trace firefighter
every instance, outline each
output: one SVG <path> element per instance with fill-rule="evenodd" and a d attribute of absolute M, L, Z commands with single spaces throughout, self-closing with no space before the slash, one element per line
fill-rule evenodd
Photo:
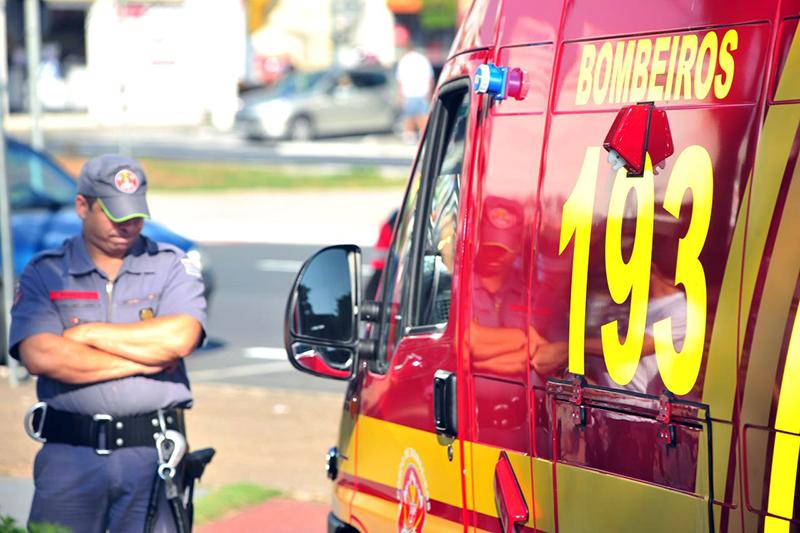
<path fill-rule="evenodd" d="M 46 441 L 36 458 L 34 468 L 35 492 L 29 520 L 33 523 L 50 522 L 82 532 L 143 532 L 158 457 L 155 440 L 169 429 L 183 433 L 183 409 L 191 407 L 192 397 L 183 359 L 205 340 L 206 304 L 200 269 L 179 248 L 151 241 L 139 233 L 149 213 L 145 196 L 147 185 L 145 173 L 135 160 L 116 155 L 104 155 L 87 161 L 80 174 L 75 206 L 82 223 L 82 233 L 64 241 L 61 246 L 35 255 L 22 273 L 12 310 L 10 353 L 38 377 L 37 391 L 40 402 L 31 409 L 33 434 Z M 153 531 L 173 531 L 177 527 L 162 492 Z"/>

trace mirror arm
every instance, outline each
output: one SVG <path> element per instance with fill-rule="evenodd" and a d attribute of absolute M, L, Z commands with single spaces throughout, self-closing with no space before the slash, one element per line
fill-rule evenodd
<path fill-rule="evenodd" d="M 363 300 L 360 307 L 360 319 L 366 322 L 377 322 L 380 318 L 382 307 L 381 303 L 379 301 L 369 300 Z"/>
<path fill-rule="evenodd" d="M 378 352 L 378 345 L 377 341 L 370 339 L 359 339 L 357 346 L 357 352 L 359 360 L 373 360 L 377 358 Z"/>

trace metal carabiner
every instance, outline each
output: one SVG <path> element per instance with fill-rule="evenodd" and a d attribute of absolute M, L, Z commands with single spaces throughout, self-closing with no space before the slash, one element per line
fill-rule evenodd
<path fill-rule="evenodd" d="M 162 479 L 173 478 L 175 474 L 177 467 L 183 458 L 187 450 L 187 443 L 185 437 L 179 432 L 171 429 L 166 431 L 159 436 L 156 442 L 159 458 L 158 474 Z M 172 442 L 170 446 L 166 446 L 168 442 Z M 169 452 L 164 449 L 169 447 Z M 168 452 L 169 456 L 165 456 Z"/>
<path fill-rule="evenodd" d="M 29 408 L 24 418 L 24 427 L 27 434 L 34 440 L 41 443 L 45 443 L 46 439 L 41 436 L 44 426 L 48 405 L 44 402 L 38 402 Z M 38 429 L 34 429 L 32 425 L 32 419 L 35 413 L 38 409 L 42 409 L 42 414 Z"/>

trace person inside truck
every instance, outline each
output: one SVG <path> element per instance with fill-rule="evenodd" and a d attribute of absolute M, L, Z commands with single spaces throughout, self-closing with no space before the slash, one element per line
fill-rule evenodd
<path fill-rule="evenodd" d="M 491 196 L 486 199 L 480 225 L 478 250 L 476 254 L 473 296 L 473 315 L 470 340 L 474 371 L 510 375 L 517 375 L 527 370 L 529 357 L 528 350 L 526 305 L 527 285 L 519 259 L 522 246 L 524 223 L 522 205 L 506 198 Z"/>
<path fill-rule="evenodd" d="M 645 333 L 637 369 L 633 379 L 625 386 L 629 390 L 658 396 L 665 387 L 660 377 L 656 356 L 655 325 L 669 318 L 675 350 L 680 351 L 683 345 L 686 328 L 686 296 L 682 289 L 675 286 L 675 258 L 677 254 L 678 237 L 656 234 L 653 245 L 653 258 L 651 264 Z M 606 371 L 601 333 L 601 326 L 615 320 L 620 323 L 620 342 L 625 343 L 630 311 L 630 305 L 616 305 L 608 294 L 595 294 L 588 299 L 586 322 L 587 331 L 585 341 L 586 364 L 585 375 L 589 383 L 609 388 L 619 388 Z M 536 346 L 531 349 L 531 367 L 543 377 L 556 377 L 567 366 L 569 345 L 566 340 L 549 342 L 531 327 L 531 344 Z M 605 270 L 601 265 L 594 274 L 605 276 Z"/>

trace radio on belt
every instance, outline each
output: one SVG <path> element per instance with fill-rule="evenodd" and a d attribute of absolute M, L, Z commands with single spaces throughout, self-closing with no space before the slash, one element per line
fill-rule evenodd
<path fill-rule="evenodd" d="M 487 94 L 493 96 L 495 100 L 503 100 L 510 96 L 520 101 L 525 98 L 529 89 L 529 81 L 526 72 L 519 68 L 499 67 L 491 63 L 487 64 L 481 65 L 477 68 L 474 78 L 474 91 L 479 94 Z"/>

